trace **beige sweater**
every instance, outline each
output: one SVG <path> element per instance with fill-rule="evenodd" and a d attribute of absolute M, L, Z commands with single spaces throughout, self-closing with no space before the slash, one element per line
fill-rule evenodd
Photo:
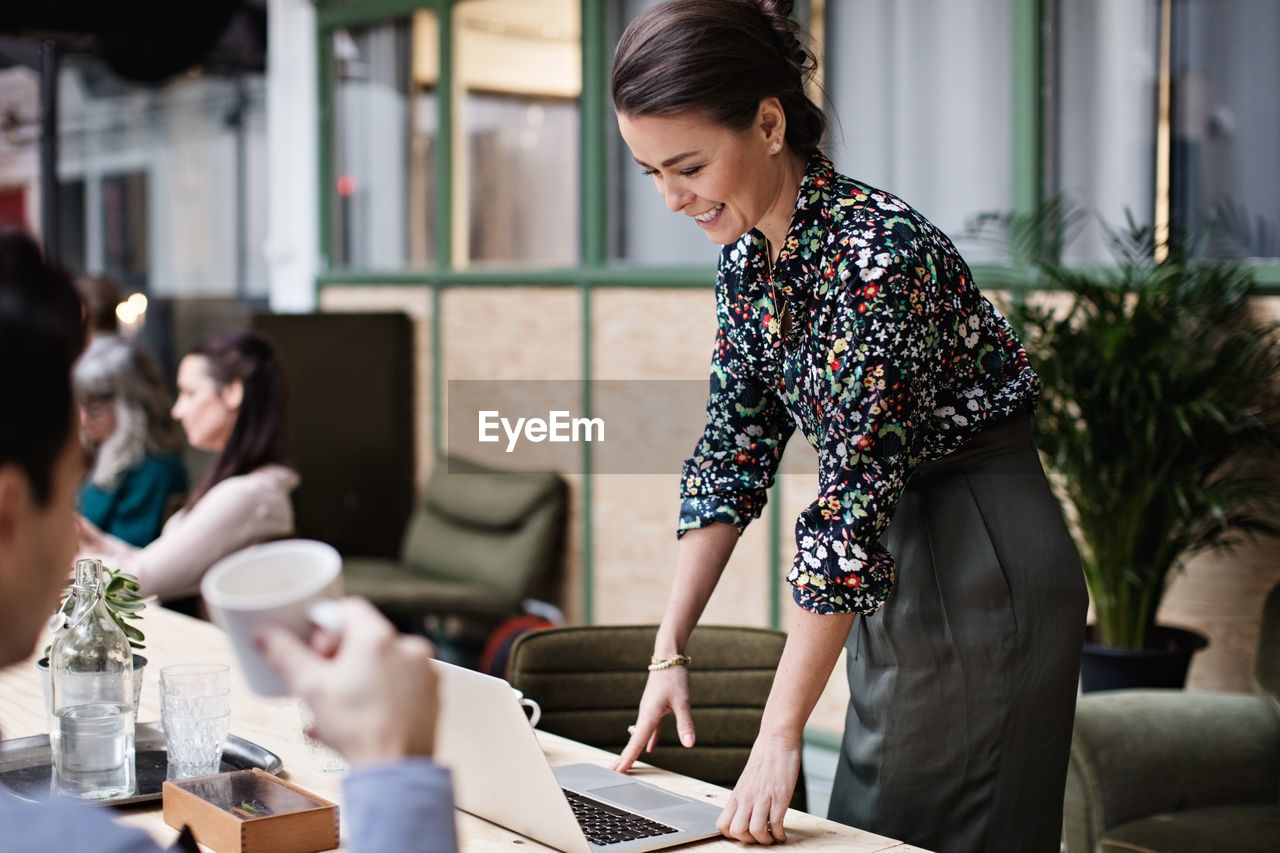
<path fill-rule="evenodd" d="M 190 509 L 181 509 L 170 518 L 157 539 L 144 548 L 138 548 L 108 535 L 103 548 L 77 555 L 98 557 L 109 567 L 130 572 L 138 577 L 142 593 L 168 600 L 197 594 L 203 574 L 223 557 L 251 545 L 291 536 L 294 532 L 294 517 L 290 494 L 300 481 L 295 471 L 280 465 L 268 465 L 244 475 L 230 477 L 216 484 Z"/>

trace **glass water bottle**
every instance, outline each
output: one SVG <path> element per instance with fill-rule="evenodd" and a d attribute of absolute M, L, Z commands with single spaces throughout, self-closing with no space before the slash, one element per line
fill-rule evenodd
<path fill-rule="evenodd" d="M 50 738 L 54 762 L 53 791 L 88 799 L 113 799 L 133 794 L 135 787 L 135 711 L 132 698 L 132 651 L 127 639 L 106 608 L 102 563 L 95 559 L 76 560 L 73 590 L 74 605 L 63 630 L 53 644 L 50 654 L 53 717 Z"/>

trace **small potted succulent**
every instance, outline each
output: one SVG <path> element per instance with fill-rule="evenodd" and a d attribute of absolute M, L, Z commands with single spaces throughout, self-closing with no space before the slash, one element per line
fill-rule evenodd
<path fill-rule="evenodd" d="M 118 625 L 134 650 L 133 659 L 134 683 L 134 703 L 136 708 L 141 689 L 143 672 L 148 658 L 136 652 L 145 648 L 145 635 L 134 622 L 140 619 L 148 599 L 141 595 L 139 583 L 135 575 L 103 565 L 104 598 L 107 609 L 114 622 Z M 51 643 L 44 650 L 36 665 L 42 672 L 46 705 L 50 702 L 50 685 L 49 654 L 52 647 Z M 74 608 L 74 597 L 69 592 L 51 619 L 51 624 L 64 619 Z"/>

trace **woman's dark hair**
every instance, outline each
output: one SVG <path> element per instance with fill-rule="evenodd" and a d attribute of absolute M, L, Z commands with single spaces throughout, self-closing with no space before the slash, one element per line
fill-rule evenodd
<path fill-rule="evenodd" d="M 81 276 L 75 280 L 75 286 L 84 304 L 88 327 L 92 332 L 113 334 L 118 331 L 117 305 L 122 301 L 120 286 L 112 279 L 105 276 Z"/>
<path fill-rule="evenodd" d="M 190 496 L 186 506 L 191 507 L 212 487 L 228 477 L 246 474 L 264 465 L 284 462 L 287 457 L 287 380 L 271 344 L 265 337 L 251 332 L 234 331 L 214 335 L 198 343 L 188 354 L 205 357 L 208 375 L 222 388 L 238 379 L 242 383 L 243 397 L 233 430 L 226 444 Z"/>
<path fill-rule="evenodd" d="M 815 69 L 817 61 L 803 43 L 804 36 L 791 17 L 793 0 L 669 0 L 644 12 L 626 28 L 615 51 L 612 73 L 612 97 L 617 112 L 633 116 L 666 116 L 692 110 L 702 112 L 719 124 L 733 130 L 745 130 L 755 119 L 761 98 L 778 97 L 787 116 L 786 141 L 806 157 L 818 151 L 826 126 L 826 116 L 806 94 L 805 85 Z"/>
<path fill-rule="evenodd" d="M 85 341 L 80 301 L 67 274 L 45 260 L 33 238 L 15 229 L 0 230 L 0 397 L 6 409 L 0 419 L 0 466 L 15 464 L 26 474 L 37 506 L 46 507 L 52 493 L 52 474 L 57 458 L 62 453 L 73 430 L 73 400 L 69 372 Z"/>

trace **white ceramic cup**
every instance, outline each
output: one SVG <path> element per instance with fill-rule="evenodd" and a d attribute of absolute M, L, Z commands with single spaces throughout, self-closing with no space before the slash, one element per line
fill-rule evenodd
<path fill-rule="evenodd" d="M 295 539 L 273 542 L 244 549 L 219 561 L 205 575 L 201 584 L 202 596 L 215 623 L 226 631 L 248 684 L 258 694 L 268 696 L 288 696 L 288 690 L 281 677 L 259 653 L 253 641 L 253 633 L 260 625 L 275 624 L 285 627 L 305 641 L 317 625 L 333 631 L 339 626 L 328 624 L 334 608 L 327 601 L 341 595 L 341 556 L 332 546 L 318 541 Z"/>
<path fill-rule="evenodd" d="M 520 690 L 513 687 L 512 689 L 518 700 L 525 710 L 531 726 L 536 727 L 540 719 L 541 713 L 541 708 L 537 701 L 527 697 Z"/>

